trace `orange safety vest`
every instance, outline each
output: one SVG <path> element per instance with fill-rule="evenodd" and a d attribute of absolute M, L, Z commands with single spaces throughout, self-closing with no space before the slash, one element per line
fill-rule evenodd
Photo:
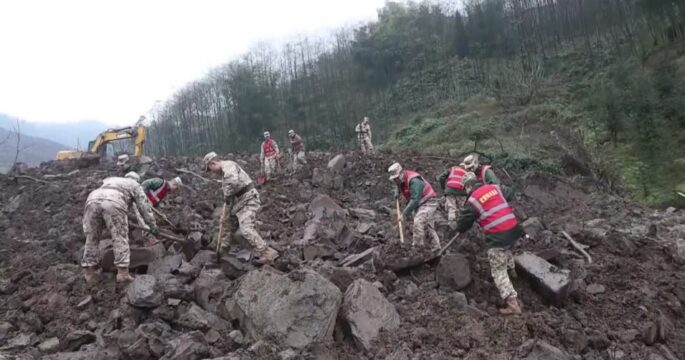
<path fill-rule="evenodd" d="M 508 231 L 519 225 L 511 207 L 506 200 L 499 185 L 483 185 L 472 192 L 468 199 L 468 203 L 473 207 L 478 216 L 478 221 L 480 226 L 486 235 Z"/>
<path fill-rule="evenodd" d="M 169 187 L 168 183 L 165 179 L 161 187 L 155 190 L 150 190 L 146 192 L 147 197 L 153 206 L 156 206 L 161 200 L 165 198 L 168 192 Z"/>
<path fill-rule="evenodd" d="M 446 182 L 446 187 L 448 187 L 459 190 L 464 190 L 463 177 L 467 172 L 466 170 L 458 166 L 454 166 L 451 170 Z"/>
<path fill-rule="evenodd" d="M 405 174 L 404 180 L 402 184 L 402 193 L 408 201 L 412 195 L 410 195 L 409 184 L 413 178 L 419 177 L 424 183 L 424 187 L 422 195 L 421 194 L 420 204 L 423 204 L 429 200 L 437 196 L 430 183 L 428 182 L 422 177 L 417 173 L 413 171 L 407 170 Z"/>
<path fill-rule="evenodd" d="M 263 142 L 262 146 L 263 148 L 264 153 L 266 157 L 272 157 L 276 155 L 276 151 L 274 147 L 273 146 L 273 141 L 274 140 L 270 139 L 268 140 Z"/>
<path fill-rule="evenodd" d="M 477 174 L 477 179 L 480 183 L 485 184 L 485 173 L 492 168 L 491 167 L 490 165 L 484 165 L 481 167 L 481 171 Z"/>

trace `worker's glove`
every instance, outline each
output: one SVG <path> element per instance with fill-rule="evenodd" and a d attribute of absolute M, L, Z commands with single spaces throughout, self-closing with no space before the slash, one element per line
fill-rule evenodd
<path fill-rule="evenodd" d="M 457 222 L 455 221 L 451 221 L 450 223 L 449 221 L 449 226 L 450 230 L 455 231 L 457 230 L 458 226 Z"/>
<path fill-rule="evenodd" d="M 148 232 L 150 234 L 155 236 L 159 234 L 159 232 L 157 228 L 153 227 L 149 227 Z"/>
<path fill-rule="evenodd" d="M 232 207 L 233 203 L 234 203 L 235 197 L 236 196 L 233 195 L 225 197 L 225 203 L 229 208 Z"/>

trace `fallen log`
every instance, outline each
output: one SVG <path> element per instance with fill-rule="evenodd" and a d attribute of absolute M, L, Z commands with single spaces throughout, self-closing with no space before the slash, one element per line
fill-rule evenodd
<path fill-rule="evenodd" d="M 346 267 L 353 265 L 359 261 L 365 259 L 365 258 L 370 256 L 377 247 L 375 246 L 374 246 L 358 254 L 355 254 L 351 255 L 344 259 L 340 262 L 341 266 Z"/>

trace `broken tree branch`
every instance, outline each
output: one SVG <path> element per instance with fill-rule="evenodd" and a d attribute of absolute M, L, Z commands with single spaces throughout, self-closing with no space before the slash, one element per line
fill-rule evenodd
<path fill-rule="evenodd" d="M 13 178 L 21 178 L 31 180 L 35 182 L 46 184 L 50 184 L 50 182 L 26 175 L 14 175 Z"/>
<path fill-rule="evenodd" d="M 685 194 L 681 192 L 677 192 L 677 194 L 683 197 L 685 197 Z"/>
<path fill-rule="evenodd" d="M 204 177 L 192 171 L 186 169 L 176 168 L 175 171 L 192 175 L 201 179 L 205 181 L 211 182 L 215 182 L 215 180 L 212 180 Z"/>
<path fill-rule="evenodd" d="M 592 258 L 589 254 L 585 249 L 586 245 L 581 244 L 575 241 L 567 232 L 562 230 L 562 233 L 566 239 L 570 242 L 573 247 L 586 257 L 587 260 L 589 264 L 592 264 Z"/>

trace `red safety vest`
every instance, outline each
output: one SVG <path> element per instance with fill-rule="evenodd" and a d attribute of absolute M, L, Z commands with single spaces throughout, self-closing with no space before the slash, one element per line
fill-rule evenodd
<path fill-rule="evenodd" d="M 272 157 L 276 155 L 276 151 L 274 147 L 273 146 L 273 141 L 274 140 L 270 139 L 268 140 L 263 142 L 262 146 L 263 148 L 264 153 L 266 157 Z"/>
<path fill-rule="evenodd" d="M 467 172 L 466 170 L 458 166 L 454 166 L 451 170 L 446 182 L 446 186 L 455 189 L 460 190 L 464 190 L 464 185 L 462 179 Z"/>
<path fill-rule="evenodd" d="M 473 207 L 478 216 L 478 221 L 485 234 L 489 234 L 498 233 L 513 229 L 518 223 L 513 210 L 506 200 L 499 185 L 483 185 L 472 192 L 468 199 L 468 203 Z"/>
<path fill-rule="evenodd" d="M 485 184 L 485 173 L 492 168 L 491 167 L 490 165 L 484 165 L 481 167 L 481 171 L 477 174 L 477 179 L 479 183 Z"/>
<path fill-rule="evenodd" d="M 295 136 L 290 139 L 292 139 L 291 142 L 292 150 L 295 151 L 299 151 L 303 149 L 303 145 L 301 139 L 302 138 L 297 135 L 295 135 Z"/>
<path fill-rule="evenodd" d="M 424 187 L 423 192 L 421 196 L 420 204 L 423 204 L 429 200 L 437 196 L 430 183 L 426 181 L 417 173 L 413 171 L 407 170 L 405 173 L 405 175 L 401 190 L 402 190 L 402 193 L 407 200 L 409 200 L 411 196 L 410 195 L 409 184 L 413 178 L 419 177 L 424 183 Z"/>
<path fill-rule="evenodd" d="M 153 206 L 156 206 L 161 200 L 165 198 L 168 192 L 169 188 L 168 182 L 165 179 L 161 187 L 155 190 L 150 190 L 146 192 L 147 197 Z"/>

